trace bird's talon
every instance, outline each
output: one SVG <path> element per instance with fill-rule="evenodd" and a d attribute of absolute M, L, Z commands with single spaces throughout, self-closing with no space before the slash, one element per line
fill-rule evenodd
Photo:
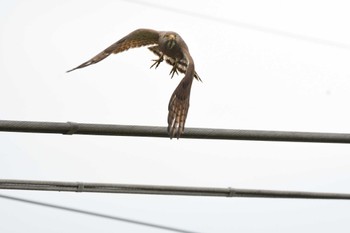
<path fill-rule="evenodd" d="M 174 65 L 169 74 L 171 75 L 171 78 L 174 78 L 172 77 L 176 74 L 174 73 L 178 74 L 178 71 L 176 65 Z"/>
<path fill-rule="evenodd" d="M 151 68 L 155 66 L 155 69 L 158 67 L 161 62 L 163 62 L 164 58 L 163 60 L 163 57 L 158 58 L 160 59 L 155 59 L 151 60 L 155 62 L 151 65 L 150 69 Z"/>

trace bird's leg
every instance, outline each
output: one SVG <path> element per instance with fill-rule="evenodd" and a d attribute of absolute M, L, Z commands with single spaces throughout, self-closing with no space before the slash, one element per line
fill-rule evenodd
<path fill-rule="evenodd" d="M 172 79 L 175 73 L 178 74 L 177 66 L 178 64 L 178 60 L 176 59 L 173 65 L 173 67 L 170 72 L 169 74 L 169 76 L 170 74 Z"/>
<path fill-rule="evenodd" d="M 150 69 L 151 68 L 154 66 L 155 66 L 155 70 L 157 68 L 161 62 L 163 62 L 164 59 L 162 54 L 161 56 L 160 54 L 159 59 L 155 59 L 151 60 L 155 62 L 151 65 Z"/>

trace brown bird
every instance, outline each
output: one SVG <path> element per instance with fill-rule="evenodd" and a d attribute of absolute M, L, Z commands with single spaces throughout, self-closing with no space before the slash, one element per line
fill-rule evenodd
<path fill-rule="evenodd" d="M 195 78 L 200 81 L 201 80 L 195 70 L 194 63 L 187 46 L 183 39 L 177 33 L 169 31 L 157 31 L 150 29 L 137 29 L 113 44 L 86 62 L 83 63 L 75 68 L 66 72 L 69 72 L 94 64 L 104 59 L 112 53 L 116 54 L 132 48 L 154 45 L 148 48 L 160 58 L 153 60 L 155 61 L 151 67 L 155 66 L 156 69 L 163 60 L 173 67 L 170 72 L 172 78 L 176 72 L 184 73 L 185 75 L 171 96 L 168 108 L 168 131 L 170 138 L 176 137 L 179 138 L 184 131 L 185 123 L 189 107 L 190 94 L 193 78 Z"/>

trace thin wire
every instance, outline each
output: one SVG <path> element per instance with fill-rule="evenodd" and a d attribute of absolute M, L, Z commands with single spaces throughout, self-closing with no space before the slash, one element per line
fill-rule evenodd
<path fill-rule="evenodd" d="M 198 187 L 174 186 L 148 185 L 124 184 L 93 183 L 50 181 L 16 180 L 8 180 L 0 179 L 0 189 L 25 190 L 41 191 L 80 192 L 103 193 L 134 194 L 163 195 L 172 195 L 217 197 L 264 198 L 288 198 L 313 199 L 350 200 L 350 194 L 342 193 L 329 193 L 311 192 L 289 191 L 267 190 L 248 189 L 228 188 Z"/>
<path fill-rule="evenodd" d="M 13 132 L 40 133 L 52 133 L 70 135 L 80 134 L 85 135 L 125 136 L 152 137 L 162 137 L 169 138 L 166 127 L 152 126 L 121 125 L 101 124 L 93 124 L 70 122 L 46 122 L 24 121 L 10 121 L 0 120 L 0 131 Z M 246 130 L 222 129 L 206 128 L 186 128 L 182 138 L 203 139 L 239 140 L 268 141 L 304 142 L 325 143 L 350 143 L 350 134 L 336 133 L 297 132 L 289 131 Z"/>
<path fill-rule="evenodd" d="M 2 194 L 0 194 L 0 198 L 26 203 L 36 205 L 52 208 L 83 214 L 102 218 L 130 223 L 154 228 L 176 232 L 185 233 L 196 233 L 192 231 L 189 231 L 177 228 L 169 227 L 161 225 L 149 223 L 141 221 L 124 218 L 94 212 L 78 209 L 47 203 L 32 200 L 20 198 Z"/>
<path fill-rule="evenodd" d="M 155 8 L 163 10 L 177 13 L 190 16 L 221 23 L 232 26 L 261 32 L 291 38 L 295 39 L 309 42 L 319 44 L 345 49 L 350 49 L 350 45 L 349 44 L 337 42 L 330 40 L 294 33 L 286 31 L 279 30 L 267 27 L 260 26 L 248 23 L 222 18 L 208 15 L 192 11 L 176 8 L 154 3 L 141 1 L 137 0 L 120 0 L 126 2 L 140 5 L 148 7 Z"/>

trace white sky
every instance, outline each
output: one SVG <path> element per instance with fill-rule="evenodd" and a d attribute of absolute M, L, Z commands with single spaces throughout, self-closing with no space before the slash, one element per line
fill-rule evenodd
<path fill-rule="evenodd" d="M 20 120 L 149 125 L 166 126 L 167 107 L 170 96 L 183 75 L 169 79 L 170 66 L 162 63 L 157 70 L 149 69 L 155 56 L 145 48 L 137 49 L 111 56 L 98 64 L 67 74 L 66 70 L 76 67 L 133 30 L 140 28 L 176 31 L 184 38 L 195 61 L 196 69 L 204 83 L 194 82 L 186 127 L 312 131 L 321 132 L 350 132 L 348 101 L 350 97 L 350 18 L 348 1 L 253 1 L 152 1 L 150 5 L 142 1 L 10 1 L 0 0 L 0 120 Z M 0 133 L 0 178 L 167 185 L 224 187 L 333 192 L 350 192 L 350 149 L 348 145 L 334 144 L 286 143 L 147 138 Z M 160 196 L 10 191 L 0 190 L 5 194 L 47 202 L 201 232 L 350 232 L 350 203 L 346 201 L 288 200 L 266 199 L 178 197 Z M 162 232 L 160 230 L 33 206 L 0 199 L 0 232 L 150 232 Z"/>

